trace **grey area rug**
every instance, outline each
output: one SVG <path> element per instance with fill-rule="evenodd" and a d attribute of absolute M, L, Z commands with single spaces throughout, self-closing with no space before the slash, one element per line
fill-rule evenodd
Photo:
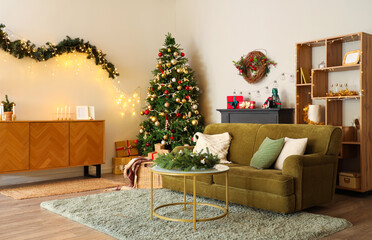
<path fill-rule="evenodd" d="M 41 207 L 109 235 L 118 239 L 248 239 L 316 239 L 327 236 L 351 226 L 351 223 L 343 219 L 303 212 L 285 215 L 234 204 L 229 204 L 229 217 L 213 221 L 197 223 L 197 231 L 193 230 L 193 223 L 167 221 L 154 217 L 154 221 L 150 221 L 150 189 L 138 189 L 117 192 L 105 193 L 67 199 L 42 202 Z M 167 203 L 183 201 L 183 194 L 178 192 L 165 189 L 155 189 L 154 194 L 154 206 Z M 183 205 L 161 208 L 157 212 L 170 217 L 181 218 L 192 218 L 192 205 L 188 206 L 187 210 L 183 212 Z M 216 209 L 206 206 L 197 206 L 197 218 L 213 217 L 221 214 L 222 210 Z M 197 201 L 217 204 L 223 206 L 225 202 L 199 197 Z M 192 195 L 187 195 L 188 201 L 192 202 Z"/>

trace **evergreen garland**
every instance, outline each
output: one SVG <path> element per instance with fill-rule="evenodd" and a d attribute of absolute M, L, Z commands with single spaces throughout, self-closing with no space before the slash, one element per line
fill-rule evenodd
<path fill-rule="evenodd" d="M 217 155 L 210 154 L 207 147 L 207 152 L 205 153 L 202 152 L 198 153 L 194 153 L 190 150 L 186 149 L 178 152 L 173 152 L 165 154 L 159 154 L 157 158 L 153 161 L 157 164 L 156 165 L 162 168 L 169 169 L 177 169 L 185 171 L 200 169 L 209 169 L 214 167 L 220 161 Z"/>
<path fill-rule="evenodd" d="M 86 57 L 89 59 L 93 58 L 96 65 L 101 65 L 103 69 L 107 71 L 109 75 L 109 77 L 115 79 L 119 74 L 116 69 L 114 65 L 105 58 L 105 54 L 95 46 L 79 38 L 75 38 L 73 39 L 68 36 L 63 40 L 56 45 L 49 42 L 46 43 L 46 46 L 37 47 L 30 41 L 25 41 L 19 40 L 11 41 L 7 33 L 3 30 L 6 26 L 4 24 L 0 24 L 0 48 L 17 58 L 21 59 L 25 57 L 29 57 L 37 61 L 46 61 L 54 57 L 67 53 L 75 53 L 73 52 L 85 53 L 89 56 Z"/>

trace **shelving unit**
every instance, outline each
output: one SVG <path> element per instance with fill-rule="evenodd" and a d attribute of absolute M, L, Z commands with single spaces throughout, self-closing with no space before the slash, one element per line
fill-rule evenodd
<path fill-rule="evenodd" d="M 324 119 L 326 125 L 331 125 L 340 127 L 343 131 L 343 136 L 341 152 L 339 158 L 339 171 L 359 172 L 361 176 L 361 187 L 358 189 L 347 188 L 339 186 L 337 181 L 337 188 L 351 191 L 364 192 L 372 190 L 372 35 L 362 32 L 300 43 L 296 45 L 297 54 L 296 93 L 296 115 L 295 119 L 297 124 L 304 124 L 304 117 L 303 108 L 309 104 L 318 104 L 320 100 L 324 107 Z M 357 71 L 357 77 L 353 78 L 353 85 L 360 86 L 360 89 L 350 89 L 361 93 L 355 96 L 330 97 L 325 95 L 330 90 L 331 74 L 350 74 L 351 71 Z M 358 111 L 360 126 L 359 135 L 355 127 L 349 126 L 352 124 L 346 121 L 345 117 L 351 117 L 345 105 L 350 101 L 357 101 L 359 109 L 354 108 L 353 111 Z M 342 65 L 344 55 L 347 50 L 361 50 L 359 63 L 351 65 Z M 325 61 L 325 68 L 318 68 L 317 64 L 313 58 L 313 53 L 323 53 L 325 59 L 320 59 Z M 300 67 L 309 70 L 310 78 L 310 83 L 301 83 Z M 357 47 L 354 49 L 346 49 L 350 44 Z"/>

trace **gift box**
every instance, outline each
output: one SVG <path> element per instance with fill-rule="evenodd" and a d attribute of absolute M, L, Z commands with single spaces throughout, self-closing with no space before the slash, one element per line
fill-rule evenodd
<path fill-rule="evenodd" d="M 242 101 L 243 103 L 243 96 L 227 96 L 227 109 L 239 109 L 239 105 Z"/>
<path fill-rule="evenodd" d="M 138 154 L 137 143 L 139 142 L 136 140 L 123 140 L 125 141 L 121 141 L 115 142 L 116 154 L 117 158 L 118 157 L 137 156 Z"/>
<path fill-rule="evenodd" d="M 146 156 L 152 160 L 155 160 L 157 158 L 158 154 L 170 153 L 169 152 L 171 151 L 166 149 L 165 150 L 165 145 L 163 144 L 155 144 L 154 147 L 155 147 L 155 151 L 153 152 L 148 153 L 148 156 Z"/>
<path fill-rule="evenodd" d="M 139 156 L 132 156 L 128 157 L 116 157 L 112 158 L 112 164 L 113 174 L 123 174 L 124 169 L 125 165 L 129 163 L 132 159 L 137 157 Z"/>

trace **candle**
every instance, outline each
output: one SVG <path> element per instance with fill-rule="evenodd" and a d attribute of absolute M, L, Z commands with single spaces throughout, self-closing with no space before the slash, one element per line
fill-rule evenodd
<path fill-rule="evenodd" d="M 4 120 L 3 119 L 4 109 L 3 103 L 1 103 L 0 112 L 0 121 Z"/>
<path fill-rule="evenodd" d="M 65 105 L 65 120 L 67 120 L 67 105 Z"/>
<path fill-rule="evenodd" d="M 68 112 L 69 120 L 71 120 L 71 107 L 69 105 Z"/>
<path fill-rule="evenodd" d="M 59 107 L 57 107 L 57 120 L 59 120 Z"/>
<path fill-rule="evenodd" d="M 61 107 L 60 116 L 61 116 L 60 119 L 63 120 L 63 107 Z"/>

